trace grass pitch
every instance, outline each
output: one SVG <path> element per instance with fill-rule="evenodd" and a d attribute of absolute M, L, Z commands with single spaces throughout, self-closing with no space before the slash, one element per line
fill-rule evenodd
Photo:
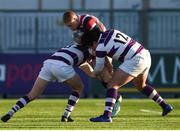
<path fill-rule="evenodd" d="M 72 118 L 76 121 L 71 123 L 64 123 L 60 122 L 60 116 L 62 115 L 68 99 L 39 99 L 32 102 L 20 111 L 15 114 L 12 119 L 11 119 L 6 123 L 0 122 L 0 130 L 14 129 L 18 130 L 19 129 L 31 129 L 38 130 L 36 129 L 61 130 L 176 130 L 180 129 L 180 99 L 166 99 L 168 103 L 169 103 L 175 108 L 168 116 L 164 117 L 161 116 L 161 108 L 150 99 L 123 99 L 120 112 L 116 118 L 114 118 L 112 123 L 95 123 L 89 122 L 89 118 L 97 116 L 103 113 L 104 105 L 104 99 L 80 99 L 80 100 L 72 114 Z M 15 104 L 16 100 L 0 100 L 0 116 L 4 115 L 11 107 Z"/>

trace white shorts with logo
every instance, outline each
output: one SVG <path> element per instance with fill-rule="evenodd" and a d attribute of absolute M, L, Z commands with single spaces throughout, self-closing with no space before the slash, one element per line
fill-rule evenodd
<path fill-rule="evenodd" d="M 42 68 L 41 69 L 41 70 L 38 77 L 47 81 L 55 81 L 57 80 L 59 82 L 63 82 L 75 76 L 76 73 L 73 67 L 63 62 L 56 60 L 51 60 L 49 59 L 45 61 Z"/>
<path fill-rule="evenodd" d="M 150 66 L 151 68 L 151 58 L 150 54 L 148 50 L 143 49 L 143 50 L 132 58 L 124 61 L 119 67 L 119 68 L 130 75 L 134 77 L 136 77 L 140 74 L 142 74 L 146 72 L 149 72 Z"/>

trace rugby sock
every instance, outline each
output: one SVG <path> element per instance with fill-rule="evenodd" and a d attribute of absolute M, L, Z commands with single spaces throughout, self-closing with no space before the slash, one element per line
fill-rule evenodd
<path fill-rule="evenodd" d="M 80 96 L 77 92 L 72 92 L 72 93 L 69 98 L 68 101 L 67 107 L 66 108 L 64 112 L 64 116 L 68 118 L 73 110 L 75 105 L 78 101 Z"/>
<path fill-rule="evenodd" d="M 112 111 L 117 98 L 117 94 L 118 94 L 116 89 L 112 88 L 108 89 L 107 88 L 106 98 L 105 107 L 104 114 L 102 115 L 109 117 L 113 116 L 112 115 Z"/>
<path fill-rule="evenodd" d="M 101 83 L 106 90 L 107 88 L 107 83 L 103 81 L 101 81 Z M 117 99 L 116 99 L 117 101 L 120 97 L 121 96 L 120 93 L 117 93 Z"/>
<path fill-rule="evenodd" d="M 29 96 L 24 96 L 20 98 L 17 102 L 11 109 L 8 113 L 8 115 L 9 113 L 11 117 L 15 112 L 16 112 L 22 108 L 31 101 L 30 100 L 28 97 Z"/>
<path fill-rule="evenodd" d="M 147 96 L 152 99 L 157 103 L 163 108 L 165 108 L 167 104 L 166 103 L 162 97 L 160 95 L 154 88 L 149 85 L 146 85 L 142 91 L 141 92 Z"/>

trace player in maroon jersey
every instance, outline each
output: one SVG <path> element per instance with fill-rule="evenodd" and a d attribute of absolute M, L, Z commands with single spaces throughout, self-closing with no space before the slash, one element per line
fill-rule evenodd
<path fill-rule="evenodd" d="M 70 10 L 70 11 L 65 12 L 63 16 L 63 23 L 73 31 L 73 38 L 78 44 L 80 40 L 80 36 L 81 37 L 83 33 L 88 32 L 88 31 L 97 29 L 102 32 L 106 31 L 106 28 L 102 22 L 96 17 L 92 15 L 87 14 L 79 15 L 75 13 L 76 12 Z"/>
<path fill-rule="evenodd" d="M 93 28 L 98 28 L 98 29 L 103 32 L 107 29 L 106 28 L 102 22 L 101 21 L 100 22 L 98 18 L 92 15 L 86 14 L 82 15 L 78 15 L 73 11 L 68 11 L 66 12 L 65 12 L 63 16 L 63 20 L 64 24 L 70 28 L 70 29 L 74 31 L 79 30 L 83 32 L 89 31 L 95 29 Z"/>

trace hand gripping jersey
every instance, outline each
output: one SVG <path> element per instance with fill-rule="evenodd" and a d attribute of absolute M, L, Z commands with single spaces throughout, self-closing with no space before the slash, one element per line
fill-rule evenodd
<path fill-rule="evenodd" d="M 86 61 L 90 56 L 88 49 L 87 47 L 86 49 L 86 47 L 74 44 L 75 45 L 69 45 L 65 47 L 60 49 L 52 55 L 49 59 L 51 59 L 61 61 L 69 65 L 74 66 L 78 66 Z"/>
<path fill-rule="evenodd" d="M 128 59 L 130 59 L 140 52 L 144 47 L 140 44 L 134 40 L 132 38 L 121 32 L 120 31 L 111 29 L 111 30 L 106 31 L 101 34 L 99 39 L 97 48 L 96 49 L 96 61 L 95 72 L 101 71 L 103 68 L 104 63 L 105 59 L 105 56 L 108 56 L 115 60 L 117 60 L 123 62 L 127 60 Z"/>
<path fill-rule="evenodd" d="M 92 15 L 86 14 L 84 15 L 80 15 L 78 16 L 80 24 L 79 25 L 78 30 L 80 30 L 82 32 L 86 32 L 91 30 L 95 27 L 98 27 L 102 32 L 106 31 L 106 27 L 104 26 L 102 22 L 99 21 L 99 19 Z"/>

